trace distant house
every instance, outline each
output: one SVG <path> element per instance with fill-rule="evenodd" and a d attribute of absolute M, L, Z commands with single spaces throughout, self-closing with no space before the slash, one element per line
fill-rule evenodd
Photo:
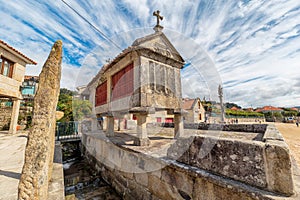
<path fill-rule="evenodd" d="M 184 98 L 183 101 L 182 108 L 188 112 L 184 118 L 185 123 L 195 123 L 204 122 L 205 120 L 205 110 L 199 98 L 193 99 Z"/>
<path fill-rule="evenodd" d="M 266 113 L 270 112 L 273 113 L 278 112 L 282 112 L 283 110 L 283 109 L 271 106 L 265 106 L 261 108 L 258 108 L 254 111 L 257 112 Z"/>
<path fill-rule="evenodd" d="M 252 108 L 244 108 L 246 109 L 242 109 L 249 112 L 253 112 L 255 110 Z"/>
<path fill-rule="evenodd" d="M 19 117 L 20 100 L 22 99 L 21 88 L 24 77 L 25 72 L 25 68 L 27 64 L 32 64 L 36 65 L 37 63 L 20 52 L 6 43 L 0 39 L 0 86 L 1 84 L 0 91 L 0 98 L 2 99 L 6 98 L 9 101 L 13 101 L 12 113 L 10 119 L 11 117 L 10 124 L 9 133 L 15 133 L 17 129 L 18 115 Z"/>
<path fill-rule="evenodd" d="M 23 100 L 28 101 L 33 101 L 34 97 L 38 87 L 39 77 L 40 76 L 31 76 L 25 75 L 24 78 L 24 82 L 23 80 L 21 92 L 23 97 Z"/>
<path fill-rule="evenodd" d="M 296 111 L 299 112 L 299 109 L 295 107 L 289 109 L 292 111 Z"/>
<path fill-rule="evenodd" d="M 240 110 L 240 109 L 234 106 L 231 108 L 229 109 L 235 111 Z"/>

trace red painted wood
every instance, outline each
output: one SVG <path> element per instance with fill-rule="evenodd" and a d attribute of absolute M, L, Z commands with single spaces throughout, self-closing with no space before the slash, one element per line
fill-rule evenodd
<path fill-rule="evenodd" d="M 95 106 L 99 106 L 107 103 L 107 81 L 106 81 L 100 85 L 96 88 L 95 104 Z"/>
<path fill-rule="evenodd" d="M 122 98 L 127 96 L 131 96 L 133 92 L 134 86 L 133 88 L 134 75 L 133 64 L 134 63 L 130 64 L 116 73 L 112 76 L 112 100 L 114 100 Z"/>

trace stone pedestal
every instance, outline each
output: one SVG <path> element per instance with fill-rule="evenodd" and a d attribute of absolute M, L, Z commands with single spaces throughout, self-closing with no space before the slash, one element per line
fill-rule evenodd
<path fill-rule="evenodd" d="M 13 108 L 11 117 L 11 121 L 10 125 L 9 134 L 15 134 L 17 131 L 17 125 L 19 114 L 20 105 L 20 101 L 19 99 L 15 99 L 13 102 Z"/>
<path fill-rule="evenodd" d="M 147 114 L 137 114 L 137 137 L 134 142 L 135 145 L 142 146 L 148 146 L 150 143 L 150 141 L 147 134 L 147 126 L 146 128 L 147 120 Z"/>
<path fill-rule="evenodd" d="M 113 137 L 114 135 L 114 117 L 112 116 L 107 116 L 107 125 L 106 136 L 109 137 Z"/>
<path fill-rule="evenodd" d="M 98 122 L 96 117 L 93 117 L 92 119 L 91 126 L 91 130 L 92 132 L 96 132 L 98 129 Z"/>
<path fill-rule="evenodd" d="M 182 137 L 184 133 L 184 129 L 183 118 L 182 114 L 174 114 L 174 138 L 178 138 Z"/>

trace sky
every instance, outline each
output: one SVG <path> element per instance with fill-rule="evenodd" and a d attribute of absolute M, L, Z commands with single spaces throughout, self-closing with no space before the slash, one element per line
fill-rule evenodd
<path fill-rule="evenodd" d="M 177 1 L 169 0 L 91 0 L 87 1 L 71 0 L 64 0 L 88 21 L 81 18 L 61 0 L 48 1 L 44 0 L 35 1 L 29 0 L 0 0 L 0 39 L 17 49 L 39 63 L 35 65 L 27 65 L 26 74 L 38 76 L 54 42 L 59 39 L 63 41 L 63 55 L 61 87 L 74 90 L 78 86 L 88 83 L 96 74 L 107 60 L 115 57 L 124 49 L 131 45 L 135 39 L 153 33 L 152 29 L 156 24 L 156 19 L 152 14 L 154 10 L 159 10 L 164 18 L 160 24 L 164 27 L 163 31 L 185 60 L 186 64 L 181 72 L 183 93 L 183 97 L 199 97 L 208 100 L 218 100 L 217 86 L 221 84 L 223 88 L 224 101 L 237 103 L 243 107 L 260 107 L 265 105 L 282 106 L 287 107 L 300 106 L 300 0 L 200 0 L 196 1 L 186 0 Z M 91 24 L 99 30 L 93 28 Z"/>

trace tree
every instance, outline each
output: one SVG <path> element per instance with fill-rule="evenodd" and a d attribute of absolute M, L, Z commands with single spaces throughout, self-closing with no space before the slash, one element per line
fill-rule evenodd
<path fill-rule="evenodd" d="M 225 107 L 231 109 L 229 108 L 235 107 L 241 109 L 241 106 L 238 105 L 234 103 L 227 102 L 226 104 L 225 102 Z"/>
<path fill-rule="evenodd" d="M 77 120 L 75 121 L 79 121 L 81 120 L 85 117 L 89 117 L 91 115 L 92 111 L 92 104 L 87 100 L 73 100 L 73 119 Z"/>
<path fill-rule="evenodd" d="M 64 117 L 59 120 L 61 122 L 73 121 L 72 104 L 73 92 L 67 89 L 63 88 L 61 90 L 60 88 L 60 93 L 58 102 L 57 106 L 57 110 L 64 112 Z"/>
<path fill-rule="evenodd" d="M 71 121 L 80 120 L 84 117 L 86 117 L 90 115 L 92 110 L 92 106 L 90 102 L 86 100 L 79 100 L 73 99 L 73 95 L 77 93 L 69 90 L 65 88 L 61 88 L 60 91 L 59 100 L 57 106 L 57 110 L 64 112 L 64 117 L 59 120 L 61 122 L 67 122 Z"/>

